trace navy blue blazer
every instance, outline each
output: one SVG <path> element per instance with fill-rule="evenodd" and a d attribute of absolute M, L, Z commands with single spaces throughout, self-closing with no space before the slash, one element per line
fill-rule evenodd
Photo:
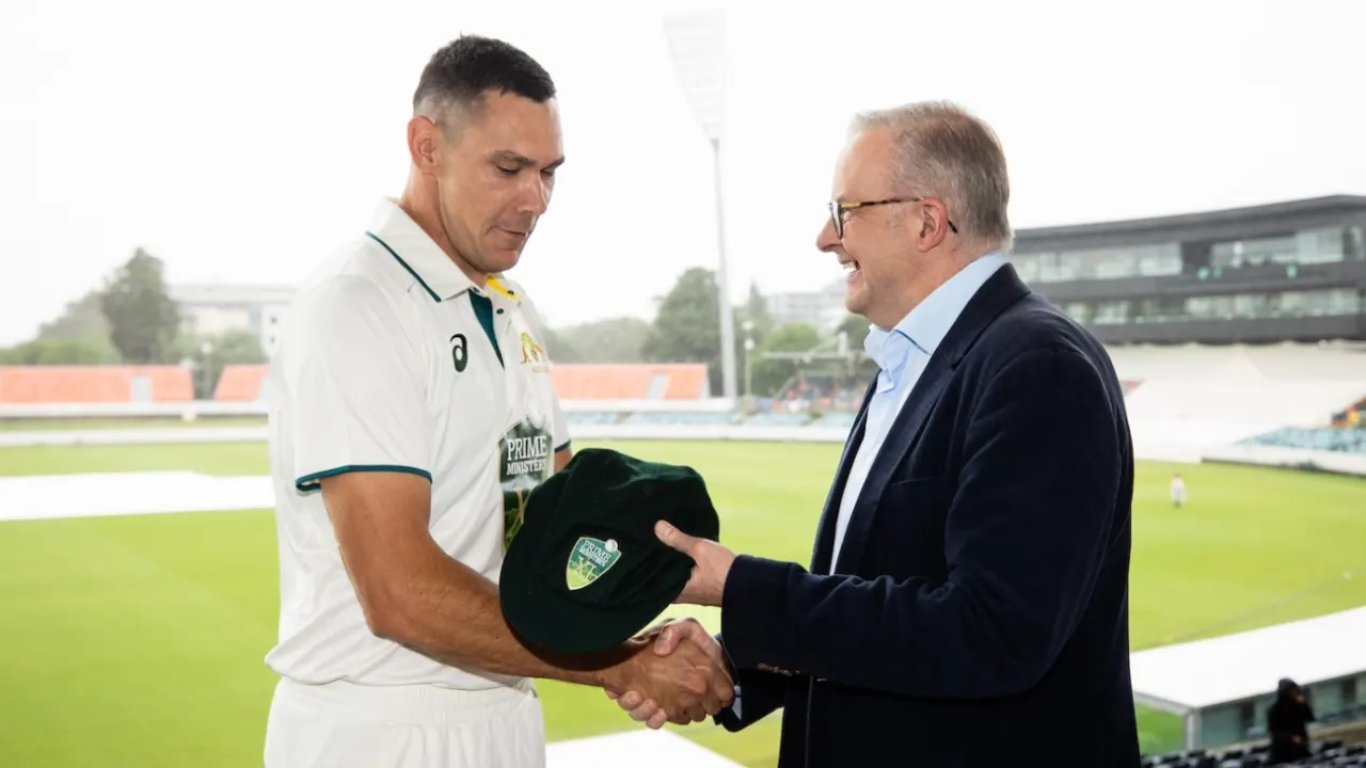
<path fill-rule="evenodd" d="M 734 563 L 723 593 L 720 640 L 737 672 L 741 718 L 728 709 L 716 721 L 734 732 L 783 707 L 780 768 L 843 766 L 1136 768 L 1140 759 L 1129 668 L 1127 591 L 1131 545 L 1132 447 L 1121 387 L 1105 350 L 1088 331 L 1026 287 L 1007 263 L 973 297 L 932 357 L 896 420 L 857 500 L 836 567 L 829 565 L 842 490 L 862 431 L 867 396 L 843 453 L 817 532 L 810 568 L 742 554 Z"/>

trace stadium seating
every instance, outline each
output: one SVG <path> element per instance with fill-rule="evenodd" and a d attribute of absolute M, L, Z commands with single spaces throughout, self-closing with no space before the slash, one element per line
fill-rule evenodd
<path fill-rule="evenodd" d="M 550 367 L 553 385 L 561 400 L 617 400 L 634 401 L 657 400 L 698 400 L 705 396 L 707 385 L 707 370 L 705 364 L 641 364 L 635 365 L 595 364 L 569 365 L 557 364 Z M 268 367 L 264 365 L 225 365 L 213 398 L 219 401 L 255 401 L 263 398 L 262 384 Z"/>
<path fill-rule="evenodd" d="M 1303 379 L 1310 378 L 1320 381 L 1366 381 L 1366 352 L 1358 348 L 1330 345 L 1285 343 L 1270 345 L 1115 345 L 1106 348 L 1121 379 L 1138 382 L 1154 379 L 1194 379 L 1228 381 Z"/>
<path fill-rule="evenodd" d="M 1208 449 L 1240 443 L 1285 427 L 1314 428 L 1329 426 L 1332 415 L 1366 395 L 1366 354 L 1357 349 L 1304 344 L 1284 344 L 1260 346 L 1117 346 L 1106 349 L 1129 393 L 1125 402 L 1139 458 L 1197 459 Z"/>
<path fill-rule="evenodd" d="M 1123 384 L 1137 455 L 1145 459 L 1198 460 L 1211 449 L 1234 445 L 1314 447 L 1335 445 L 1339 451 L 1354 451 L 1359 442 L 1351 437 L 1306 437 L 1279 429 L 1290 427 L 1311 429 L 1328 426 L 1332 417 L 1366 397 L 1366 352 L 1329 345 L 1288 344 L 1259 346 L 1121 346 L 1108 349 Z M 747 427 L 839 430 L 852 428 L 858 396 L 848 408 L 823 408 L 814 401 L 771 401 L 757 413 L 729 416 L 718 413 L 690 414 L 677 410 L 645 414 L 626 412 L 571 417 L 574 423 L 684 426 L 728 424 Z M 556 387 L 562 399 L 639 399 L 648 366 L 560 366 Z M 706 376 L 699 365 L 698 380 Z"/>
<path fill-rule="evenodd" d="M 1217 751 L 1197 749 L 1145 757 L 1142 762 L 1143 768 L 1255 768 L 1268 765 L 1268 745 L 1263 744 Z M 1290 763 L 1279 764 L 1298 766 L 1302 768 L 1366 768 L 1366 745 L 1344 745 L 1341 740 L 1332 739 L 1314 742 L 1312 747 L 1313 757 Z"/>
<path fill-rule="evenodd" d="M 707 397 L 708 381 L 706 364 L 685 363 L 681 364 L 632 364 L 628 365 L 596 364 L 555 364 L 550 368 L 554 389 L 562 400 L 698 400 Z"/>
<path fill-rule="evenodd" d="M 1332 425 L 1336 427 L 1359 427 L 1366 428 L 1366 398 L 1349 405 L 1340 412 L 1333 414 Z"/>
<path fill-rule="evenodd" d="M 1312 463 L 1332 471 L 1366 472 L 1366 438 L 1359 411 L 1366 403 L 1366 350 L 1345 345 L 1280 344 L 1276 345 L 1176 346 L 1121 345 L 1107 348 L 1123 386 L 1137 459 L 1183 461 L 1222 460 L 1299 466 Z M 858 381 L 802 380 L 792 399 L 766 398 L 748 400 L 740 410 L 710 394 L 705 363 L 644 364 L 552 364 L 549 373 L 569 419 L 587 437 L 643 437 L 662 427 L 669 435 L 718 439 L 779 439 L 837 441 L 847 436 L 864 389 Z M 175 415 L 167 409 L 193 400 L 193 371 L 175 366 L 35 367 L 0 368 L 0 407 L 15 415 L 31 415 L 35 407 L 68 416 L 86 405 L 108 415 L 131 403 L 139 415 Z M 198 413 L 260 415 L 270 398 L 265 388 L 267 365 L 227 365 L 217 383 L 211 404 L 194 404 Z"/>
<path fill-rule="evenodd" d="M 268 365 L 227 365 L 223 369 L 214 393 L 214 401 L 254 401 L 265 398 L 264 385 Z"/>
<path fill-rule="evenodd" d="M 1286 427 L 1243 440 L 1244 444 L 1322 451 L 1331 451 L 1361 454 L 1366 454 L 1366 429 L 1345 429 L 1323 428 L 1313 429 Z"/>
<path fill-rule="evenodd" d="M 41 404 L 80 404 L 189 402 L 194 400 L 193 372 L 187 368 L 170 365 L 132 366 L 111 365 L 107 366 L 0 366 L 0 404 L 26 405 Z"/>

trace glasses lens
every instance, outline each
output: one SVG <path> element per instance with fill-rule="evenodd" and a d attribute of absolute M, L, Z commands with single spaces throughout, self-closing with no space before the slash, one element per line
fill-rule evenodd
<path fill-rule="evenodd" d="M 837 203 L 831 201 L 828 205 L 833 228 L 838 238 L 842 238 L 842 218 Z"/>

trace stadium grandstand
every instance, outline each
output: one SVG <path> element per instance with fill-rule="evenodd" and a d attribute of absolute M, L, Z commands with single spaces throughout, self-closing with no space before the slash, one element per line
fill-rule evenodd
<path fill-rule="evenodd" d="M 0 366 L 0 405 L 56 405 L 117 404 L 186 403 L 195 400 L 192 373 L 185 367 L 165 365 L 147 366 Z"/>
<path fill-rule="evenodd" d="M 1340 343 L 1304 344 L 1288 343 L 1267 345 L 1111 345 L 1108 349 L 1125 387 L 1136 450 L 1140 458 L 1179 461 L 1221 460 L 1316 466 L 1339 471 L 1366 472 L 1366 347 Z M 575 433 L 592 438 L 667 437 L 677 439 L 758 439 L 842 441 L 851 427 L 864 381 L 797 378 L 776 395 L 748 409 L 708 394 L 705 364 L 575 364 L 552 366 L 551 375 Z M 210 401 L 194 401 L 191 370 L 175 366 L 0 366 L 0 418 L 104 416 L 152 417 L 264 416 L 269 397 L 265 365 L 227 365 L 223 369 Z"/>
<path fill-rule="evenodd" d="M 1258 768 L 1269 764 L 1269 748 L 1267 744 L 1251 744 L 1222 750 L 1211 750 L 1196 748 L 1147 757 L 1142 760 L 1142 768 Z M 1301 768 L 1361 768 L 1366 765 L 1366 745 L 1356 744 L 1345 744 L 1343 739 L 1325 739 L 1314 744 L 1311 757 L 1299 759 L 1292 763 L 1281 763 Z"/>
<path fill-rule="evenodd" d="M 1344 195 L 1155 218 L 1020 230 L 1010 259 L 1026 282 L 1091 329 L 1105 344 L 1204 344 L 1314 342 L 1330 339 L 1366 339 L 1366 236 L 1366 197 Z"/>
<path fill-rule="evenodd" d="M 551 371 L 553 385 L 561 400 L 576 403 L 582 401 L 591 403 L 612 402 L 643 404 L 653 402 L 697 402 L 707 399 L 707 366 L 699 364 L 602 365 L 575 365 L 555 365 Z M 229 365 L 224 368 L 213 399 L 220 402 L 267 402 L 267 365 Z"/>
<path fill-rule="evenodd" d="M 264 403 L 268 401 L 268 388 L 266 384 L 267 365 L 229 365 L 224 368 L 214 391 L 213 400 L 217 402 L 259 402 Z"/>

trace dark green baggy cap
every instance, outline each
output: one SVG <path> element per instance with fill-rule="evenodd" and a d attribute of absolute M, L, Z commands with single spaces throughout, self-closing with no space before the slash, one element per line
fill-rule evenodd
<path fill-rule="evenodd" d="M 665 520 L 686 534 L 715 541 L 719 539 L 719 520 L 702 477 L 690 467 L 645 461 L 610 449 L 589 448 L 577 452 L 565 467 L 538 486 L 527 499 L 522 527 L 511 542 L 501 569 L 499 589 L 502 611 L 512 629 L 531 643 L 558 653 L 588 653 L 607 650 L 646 628 L 680 593 L 690 576 L 694 560 L 660 542 L 653 529 L 657 520 Z"/>

